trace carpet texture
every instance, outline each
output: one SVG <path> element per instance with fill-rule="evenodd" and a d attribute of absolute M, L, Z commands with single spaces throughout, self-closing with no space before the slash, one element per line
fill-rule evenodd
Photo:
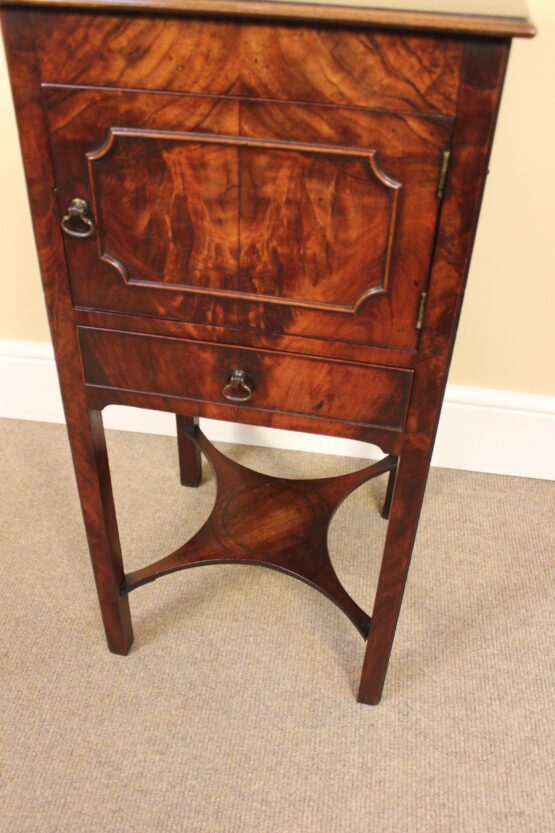
<path fill-rule="evenodd" d="M 345 616 L 313 589 L 271 570 L 245 566 L 206 567 L 169 576 L 134 592 L 131 597 L 136 641 L 127 659 L 109 654 L 104 643 L 64 426 L 6 420 L 1 422 L 2 483 L 0 529 L 2 546 L 1 619 L 3 637 L 1 698 L 2 746 L 0 825 L 1 833 L 437 833 L 551 833 L 555 830 L 554 533 L 555 483 L 432 469 L 412 567 L 382 703 L 377 708 L 358 705 L 355 699 L 364 643 Z M 179 486 L 175 440 L 113 431 L 108 438 L 126 568 L 133 569 L 162 556 L 189 537 L 210 513 L 215 483 L 207 465 L 199 490 Z M 330 531 L 330 549 L 339 577 L 361 606 L 370 610 L 386 525 L 378 514 L 386 477 L 364 485 L 340 507 Z M 242 464 L 288 478 L 326 476 L 359 468 L 362 461 L 244 447 L 223 449 Z"/>

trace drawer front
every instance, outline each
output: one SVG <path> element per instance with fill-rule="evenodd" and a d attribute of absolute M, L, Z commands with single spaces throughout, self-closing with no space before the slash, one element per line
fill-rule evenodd
<path fill-rule="evenodd" d="M 416 318 L 419 296 L 426 286 L 439 208 L 437 182 L 450 141 L 452 122 L 447 118 L 298 104 L 100 90 L 73 90 L 45 86 L 60 213 L 77 197 L 86 200 L 97 231 L 88 239 L 65 237 L 74 304 L 81 307 L 156 316 L 263 331 L 411 350 L 417 346 Z"/>
<path fill-rule="evenodd" d="M 338 420 L 357 425 L 402 430 L 412 382 L 413 371 L 311 358 L 281 353 L 223 346 L 199 342 L 79 327 L 79 334 L 86 385 L 189 400 L 229 407 L 229 420 L 234 418 L 237 408 L 302 416 L 322 420 Z M 235 369 L 243 371 L 245 383 L 228 387 L 228 394 L 241 397 L 249 396 L 247 387 L 253 390 L 250 399 L 238 404 L 227 399 L 223 391 Z"/>
<path fill-rule="evenodd" d="M 292 101 L 319 102 L 413 112 L 454 115 L 456 110 L 461 58 L 461 41 L 429 36 L 413 36 L 326 26 L 286 25 L 160 16 L 66 14 L 49 10 L 48 14 L 35 14 L 36 40 L 43 82 L 239 96 Z"/>

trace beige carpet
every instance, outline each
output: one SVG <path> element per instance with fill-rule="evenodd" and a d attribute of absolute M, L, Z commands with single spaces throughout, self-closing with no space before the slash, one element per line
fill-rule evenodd
<path fill-rule="evenodd" d="M 328 601 L 301 583 L 263 568 L 234 566 L 202 568 L 173 575 L 136 591 L 131 598 L 137 642 L 127 659 L 111 655 L 104 646 L 64 427 L 4 420 L 1 425 L 2 652 L 0 830 L 4 833 L 420 833 L 552 833 L 555 829 L 554 533 L 555 483 L 439 470 L 432 472 L 403 610 L 382 703 L 373 709 L 354 702 L 364 644 L 348 620 Z M 200 490 L 179 487 L 174 442 L 168 438 L 111 432 L 109 442 L 126 564 L 135 568 L 170 551 L 194 531 L 210 511 L 215 486 L 208 470 Z M 339 575 L 360 604 L 370 607 L 385 525 L 376 511 L 386 480 L 365 485 L 342 506 L 332 526 L 331 549 Z M 361 466 L 339 458 L 229 446 L 226 452 L 247 465 L 287 476 L 323 476 Z"/>

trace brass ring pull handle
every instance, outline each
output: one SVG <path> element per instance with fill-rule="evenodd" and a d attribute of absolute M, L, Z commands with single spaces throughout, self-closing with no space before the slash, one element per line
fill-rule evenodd
<path fill-rule="evenodd" d="M 248 383 L 245 371 L 238 369 L 234 369 L 227 384 L 222 389 L 223 396 L 230 401 L 235 402 L 245 402 L 249 400 L 253 393 L 253 389 L 252 385 Z"/>
<path fill-rule="evenodd" d="M 77 238 L 87 238 L 93 235 L 96 229 L 94 223 L 87 215 L 89 208 L 88 204 L 84 199 L 76 198 L 71 201 L 66 213 L 61 222 L 62 230 L 68 235 Z M 87 227 L 83 230 L 75 229 L 71 227 L 70 223 L 75 217 Z"/>

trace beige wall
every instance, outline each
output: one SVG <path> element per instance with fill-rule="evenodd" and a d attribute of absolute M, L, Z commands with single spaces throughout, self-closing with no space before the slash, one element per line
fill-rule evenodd
<path fill-rule="evenodd" d="M 455 384 L 555 395 L 555 212 L 552 194 L 555 187 L 555 0 L 529 0 L 529 9 L 540 33 L 536 40 L 514 42 L 492 162 L 450 381 Z M 47 341 L 49 337 L 41 291 L 11 102 L 3 61 L 0 67 L 0 114 L 2 143 L 0 157 L 0 222 L 1 278 L 0 339 Z"/>

